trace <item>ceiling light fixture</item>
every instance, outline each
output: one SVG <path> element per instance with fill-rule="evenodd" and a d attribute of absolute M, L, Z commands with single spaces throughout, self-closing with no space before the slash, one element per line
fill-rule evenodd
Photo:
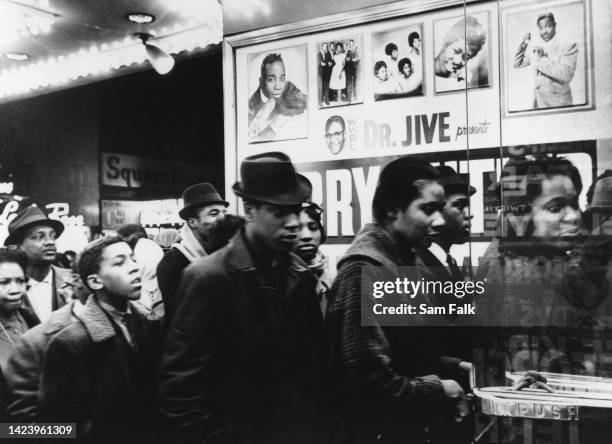
<path fill-rule="evenodd" d="M 151 23 L 155 21 L 155 17 L 153 15 L 146 13 L 129 13 L 126 17 L 129 21 L 134 23 L 141 24 L 147 24 Z"/>
<path fill-rule="evenodd" d="M 29 59 L 29 55 L 25 53 L 11 52 L 7 52 L 9 53 L 5 53 L 5 57 L 10 60 L 15 61 L 25 61 Z"/>
<path fill-rule="evenodd" d="M 174 66 L 175 62 L 173 57 L 157 46 L 147 42 L 152 38 L 151 34 L 145 33 L 136 33 L 135 35 L 141 40 L 145 48 L 147 60 L 150 62 L 155 71 L 162 75 L 164 75 L 170 72 Z"/>

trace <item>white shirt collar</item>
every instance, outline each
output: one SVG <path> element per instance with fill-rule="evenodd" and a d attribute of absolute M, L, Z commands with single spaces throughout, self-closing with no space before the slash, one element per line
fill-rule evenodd
<path fill-rule="evenodd" d="M 30 277 L 28 280 L 30 284 L 30 286 L 43 283 L 46 284 L 50 284 L 52 280 L 52 273 L 53 271 L 51 267 L 48 273 L 42 280 L 43 281 L 38 281 L 35 279 Z"/>
<path fill-rule="evenodd" d="M 429 251 L 438 259 L 443 266 L 447 267 L 447 255 L 448 253 L 438 244 L 434 242 L 432 242 L 430 248 L 429 246 Z"/>

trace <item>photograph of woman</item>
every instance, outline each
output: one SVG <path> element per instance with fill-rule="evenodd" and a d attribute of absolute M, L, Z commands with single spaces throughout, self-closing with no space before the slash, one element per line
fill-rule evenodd
<path fill-rule="evenodd" d="M 317 42 L 317 58 L 319 94 L 319 107 L 324 108 L 362 102 L 361 71 L 361 53 L 362 39 L 360 35 L 352 37 Z"/>
<path fill-rule="evenodd" d="M 375 101 L 404 97 L 423 95 L 423 70 L 421 40 L 422 28 L 421 24 L 405 26 L 388 31 L 372 34 L 372 46 L 373 56 L 372 61 L 374 69 L 373 88 Z"/>

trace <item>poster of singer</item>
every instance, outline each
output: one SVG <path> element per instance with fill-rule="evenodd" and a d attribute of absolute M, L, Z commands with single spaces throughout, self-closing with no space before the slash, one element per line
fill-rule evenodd
<path fill-rule="evenodd" d="M 506 109 L 508 113 L 566 108 L 588 105 L 588 68 L 587 57 L 588 53 L 585 43 L 586 26 L 584 1 L 568 0 L 542 3 L 505 9 L 502 13 L 503 20 L 505 89 Z"/>
<path fill-rule="evenodd" d="M 490 17 L 489 12 L 469 13 L 465 16 L 459 16 L 434 22 L 434 53 L 435 89 L 436 93 L 460 90 L 471 88 L 485 87 L 490 85 Z"/>
<path fill-rule="evenodd" d="M 292 139 L 307 137 L 307 78 L 306 45 L 297 46 L 267 51 L 249 55 L 247 60 L 248 72 L 248 84 L 250 95 L 248 102 L 248 141 L 253 142 Z"/>
<path fill-rule="evenodd" d="M 423 95 L 423 69 L 422 56 L 423 52 L 422 41 L 422 24 L 417 24 L 372 34 L 372 68 L 374 97 L 376 101 L 400 97 Z"/>

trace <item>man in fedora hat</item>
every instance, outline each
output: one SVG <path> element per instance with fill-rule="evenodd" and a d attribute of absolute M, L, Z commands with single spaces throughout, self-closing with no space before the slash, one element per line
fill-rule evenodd
<path fill-rule="evenodd" d="M 302 204 L 310 199 L 311 185 L 305 177 L 296 173 L 289 157 L 281 153 L 271 152 L 246 158 L 241 164 L 240 181 L 233 185 L 234 192 L 243 199 L 246 223 L 224 248 L 208 256 L 198 259 L 185 269 L 179 293 L 181 301 L 169 330 L 163 352 L 160 390 L 162 410 L 177 427 L 175 431 L 183 442 L 204 442 L 215 437 L 221 442 L 244 443 L 315 443 L 319 428 L 321 381 L 325 360 L 321 315 L 315 295 L 315 278 L 305 264 L 291 252 L 298 239 Z"/>
<path fill-rule="evenodd" d="M 179 211 L 179 215 L 185 222 L 180 232 L 181 242 L 174 244 L 161 260 L 157 268 L 157 275 L 158 285 L 163 298 L 166 323 L 171 319 L 178 303 L 176 298 L 182 272 L 191 262 L 212 252 L 212 228 L 216 222 L 225 218 L 228 204 L 221 196 L 213 185 L 209 183 L 200 183 L 189 186 L 182 192 L 183 208 Z"/>
<path fill-rule="evenodd" d="M 37 206 L 30 206 L 18 214 L 10 223 L 8 228 L 9 234 L 5 241 L 5 245 L 16 245 L 26 252 L 28 259 L 27 275 L 29 279 L 28 284 L 28 297 L 25 303 L 31 307 L 41 322 L 46 321 L 53 311 L 61 307 L 71 300 L 73 295 L 71 271 L 53 266 L 57 254 L 56 240 L 64 230 L 63 224 L 57 220 L 49 219 Z"/>

